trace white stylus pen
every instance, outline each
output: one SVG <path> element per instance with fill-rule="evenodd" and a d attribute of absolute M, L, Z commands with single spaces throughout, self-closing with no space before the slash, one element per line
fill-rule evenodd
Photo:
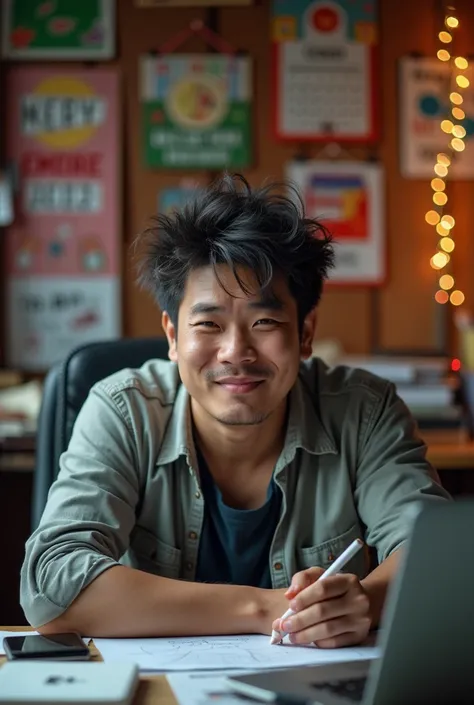
<path fill-rule="evenodd" d="M 361 539 L 357 539 L 352 542 L 321 576 L 318 580 L 319 581 L 337 574 L 357 553 L 364 545 Z M 286 635 L 286 632 L 281 632 L 273 629 L 270 643 L 273 644 L 281 643 Z M 281 622 L 295 614 L 291 609 L 288 609 L 282 617 Z"/>

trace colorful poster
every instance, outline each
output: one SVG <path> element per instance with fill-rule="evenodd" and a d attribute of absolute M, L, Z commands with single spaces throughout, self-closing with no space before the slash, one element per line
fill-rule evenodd
<path fill-rule="evenodd" d="M 273 0 L 273 61 L 274 85 L 273 108 L 275 133 L 278 138 L 292 140 L 365 142 L 377 139 L 374 75 L 375 51 L 377 39 L 376 0 Z"/>
<path fill-rule="evenodd" d="M 319 219 L 331 232 L 335 240 L 336 266 L 331 275 L 330 282 L 336 284 L 350 284 L 381 285 L 385 279 L 385 235 L 383 199 L 383 174 L 381 166 L 375 163 L 351 162 L 298 161 L 290 163 L 287 170 L 287 177 L 296 184 L 303 199 L 308 217 Z"/>
<path fill-rule="evenodd" d="M 433 168 L 436 162 L 438 153 L 448 151 L 452 136 L 443 131 L 440 126 L 442 120 L 452 118 L 451 112 L 450 93 L 457 90 L 450 67 L 436 58 L 422 58 L 404 57 L 400 62 L 400 164 L 402 176 L 411 179 L 431 179 L 434 175 Z M 466 129 L 465 151 L 454 153 L 449 172 L 449 178 L 466 179 L 474 179 L 474 71 L 470 68 L 462 72 L 470 81 L 470 85 L 462 91 L 462 109 L 466 116 L 462 121 L 454 120 Z"/>
<path fill-rule="evenodd" d="M 147 56 L 142 58 L 142 122 L 144 161 L 146 166 L 173 169 L 216 169 L 241 168 L 249 166 L 251 159 L 251 70 L 249 57 L 216 54 L 174 54 L 155 57 Z"/>
<path fill-rule="evenodd" d="M 3 56 L 11 59 L 44 60 L 56 60 L 108 59 L 113 57 L 115 49 L 115 0 L 38 0 L 2 0 L 2 46 Z"/>
<path fill-rule="evenodd" d="M 119 85 L 116 70 L 58 70 L 15 67 L 7 71 L 7 160 L 17 165 L 19 180 L 18 210 L 13 223 L 6 231 L 6 265 L 8 293 L 7 336 L 9 364 L 28 370 L 42 370 L 61 359 L 79 344 L 120 335 L 120 222 L 118 208 L 120 188 Z"/>

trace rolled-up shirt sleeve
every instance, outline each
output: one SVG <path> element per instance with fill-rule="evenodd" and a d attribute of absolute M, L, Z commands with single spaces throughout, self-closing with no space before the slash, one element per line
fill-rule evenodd
<path fill-rule="evenodd" d="M 374 407 L 361 444 L 356 478 L 355 497 L 359 515 L 366 526 L 366 542 L 376 549 L 379 563 L 383 561 L 407 539 L 410 533 L 415 508 L 425 501 L 450 499 L 449 494 L 442 488 L 437 472 L 426 459 L 426 447 L 418 435 L 415 422 L 407 407 L 397 394 L 394 385 L 388 384 L 385 393 Z"/>
<path fill-rule="evenodd" d="M 27 619 L 33 626 L 38 627 L 60 616 L 87 585 L 109 568 L 116 565 L 128 547 L 130 534 L 135 523 L 135 510 L 139 495 L 139 477 L 136 471 L 137 461 L 131 428 L 119 406 L 98 384 L 90 393 L 77 418 L 68 450 L 61 456 L 59 475 L 50 490 L 46 507 L 38 527 L 26 543 L 26 553 L 21 573 L 20 601 Z"/>

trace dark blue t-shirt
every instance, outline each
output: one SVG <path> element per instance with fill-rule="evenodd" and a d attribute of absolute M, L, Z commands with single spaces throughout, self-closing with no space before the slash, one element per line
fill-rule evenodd
<path fill-rule="evenodd" d="M 232 508 L 225 504 L 220 491 L 214 481 L 201 454 L 199 454 L 199 464 L 201 483 L 205 508 L 195 581 L 214 583 L 226 583 L 264 588 L 272 588 L 269 561 L 269 554 L 272 540 L 279 520 L 281 504 L 281 493 L 272 478 L 269 484 L 266 501 L 262 507 L 250 510 Z"/>

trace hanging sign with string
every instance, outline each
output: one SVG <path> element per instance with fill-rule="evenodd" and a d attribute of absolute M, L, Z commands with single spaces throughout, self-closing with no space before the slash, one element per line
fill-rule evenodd
<path fill-rule="evenodd" d="M 251 161 L 251 68 L 249 58 L 237 54 L 231 46 L 200 21 L 195 21 L 186 29 L 164 44 L 155 55 L 143 56 L 141 62 L 141 83 L 143 155 L 145 165 L 149 167 L 172 169 L 223 169 L 248 167 Z M 174 53 L 192 34 L 197 34 L 215 49 L 216 53 L 188 54 Z"/>

